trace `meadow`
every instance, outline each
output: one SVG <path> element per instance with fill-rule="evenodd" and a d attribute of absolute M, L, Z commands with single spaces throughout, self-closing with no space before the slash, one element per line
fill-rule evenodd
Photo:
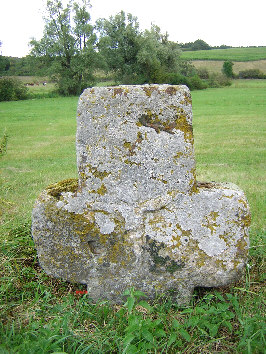
<path fill-rule="evenodd" d="M 218 49 L 205 50 L 193 51 L 183 51 L 181 55 L 181 59 L 192 60 L 219 60 L 226 61 L 224 60 L 238 61 L 242 62 L 247 61 L 266 60 L 266 47 L 236 47 L 238 48 Z"/>
<path fill-rule="evenodd" d="M 233 62 L 233 70 L 234 74 L 238 75 L 240 71 L 250 70 L 254 69 L 258 69 L 259 70 L 266 75 L 266 60 L 258 60 L 256 61 L 245 61 L 241 62 L 237 61 Z M 193 60 L 192 62 L 193 66 L 197 69 L 206 69 L 211 73 L 221 74 L 223 66 L 224 61 L 220 60 Z"/>
<path fill-rule="evenodd" d="M 31 211 L 38 194 L 47 186 L 63 179 L 77 177 L 75 147 L 76 113 L 78 97 L 57 97 L 0 103 L 0 216 L 1 278 L 0 293 L 1 298 L 0 353 L 222 353 L 263 353 L 265 346 L 265 324 L 263 315 L 265 310 L 264 286 L 265 200 L 265 126 L 266 104 L 265 100 L 266 80 L 235 80 L 232 86 L 192 92 L 193 108 L 193 121 L 198 181 L 234 182 L 245 192 L 251 208 L 252 222 L 250 233 L 250 255 L 245 274 L 238 283 L 224 289 L 196 289 L 192 302 L 187 307 L 180 307 L 168 300 L 158 298 L 153 304 L 138 300 L 141 294 L 136 290 L 130 288 L 125 296 L 125 306 L 112 306 L 106 302 L 93 303 L 89 296 L 76 294 L 76 290 L 86 290 L 83 285 L 67 283 L 48 276 L 39 266 L 31 235 Z"/>

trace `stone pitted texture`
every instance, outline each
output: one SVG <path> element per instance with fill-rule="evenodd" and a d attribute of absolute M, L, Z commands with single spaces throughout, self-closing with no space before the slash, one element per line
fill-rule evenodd
<path fill-rule="evenodd" d="M 41 265 L 48 274 L 70 281 L 87 284 L 91 297 L 107 299 L 117 303 L 121 302 L 123 290 L 132 286 L 145 292 L 151 299 L 158 293 L 170 294 L 180 303 L 188 301 L 195 286 L 224 286 L 238 279 L 247 259 L 248 249 L 248 229 L 250 222 L 249 208 L 244 193 L 232 184 L 196 183 L 193 141 L 191 96 L 186 86 L 155 85 L 89 88 L 81 95 L 78 106 L 76 147 L 79 179 L 64 181 L 49 187 L 39 196 L 33 211 L 33 235 Z"/>

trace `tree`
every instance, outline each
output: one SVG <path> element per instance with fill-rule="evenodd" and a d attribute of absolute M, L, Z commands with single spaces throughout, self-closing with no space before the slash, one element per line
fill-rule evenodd
<path fill-rule="evenodd" d="M 200 39 L 197 40 L 193 42 L 188 42 L 183 44 L 181 43 L 180 45 L 182 49 L 187 50 L 193 51 L 202 50 L 208 50 L 213 48 L 210 45 L 204 41 Z"/>
<path fill-rule="evenodd" d="M 59 92 L 65 95 L 73 95 L 80 94 L 83 89 L 93 84 L 94 80 L 93 75 L 93 71 L 96 65 L 96 54 L 94 46 L 96 39 L 93 26 L 89 23 L 90 19 L 90 15 L 88 11 L 90 4 L 88 0 L 81 0 L 81 3 L 69 1 L 64 9 L 61 0 L 47 0 L 47 15 L 45 19 L 45 26 L 43 36 L 40 41 L 32 40 L 31 43 L 32 49 L 31 54 L 44 59 L 46 64 L 50 66 L 50 70 L 57 82 Z"/>
<path fill-rule="evenodd" d="M 127 84 L 158 83 L 162 83 L 167 81 L 167 73 L 177 70 L 178 66 L 180 52 L 178 44 L 168 41 L 168 34 L 162 34 L 159 27 L 154 25 L 150 29 L 142 32 L 139 29 L 138 19 L 130 14 L 126 14 L 122 11 L 115 16 L 112 16 L 108 19 L 102 19 L 97 22 L 97 27 L 99 35 L 99 39 L 98 44 L 99 52 L 104 59 L 106 64 L 106 70 L 113 70 L 117 81 Z"/>
<path fill-rule="evenodd" d="M 4 75 L 9 70 L 10 66 L 10 62 L 8 58 L 9 57 L 7 57 L 0 55 L 0 75 Z"/>
<path fill-rule="evenodd" d="M 10 66 L 10 62 L 8 58 L 9 57 L 2 56 L 2 54 L 0 54 L 0 75 L 1 75 L 5 74 L 8 70 Z M 0 39 L 0 49 L 2 46 L 2 42 Z"/>
<path fill-rule="evenodd" d="M 225 76 L 229 78 L 233 78 L 234 77 L 233 68 L 234 63 L 228 60 L 223 63 L 222 72 Z"/>
<path fill-rule="evenodd" d="M 200 39 L 199 39 L 195 41 L 194 42 L 192 45 L 192 50 L 196 51 L 199 50 L 210 50 L 211 48 L 209 44 L 208 44 L 204 41 Z"/>
<path fill-rule="evenodd" d="M 180 49 L 177 43 L 172 42 L 168 40 L 168 34 L 162 34 L 159 27 L 155 25 L 152 25 L 151 29 L 145 31 L 140 39 L 140 48 L 137 57 L 138 62 L 139 66 L 139 70 L 142 76 L 145 77 L 145 81 L 149 83 L 163 83 L 167 82 L 167 77 L 170 72 L 175 72 L 179 70 L 179 63 Z"/>
<path fill-rule="evenodd" d="M 124 82 L 126 81 L 130 82 L 137 72 L 137 55 L 140 48 L 139 38 L 141 34 L 139 28 L 138 19 L 130 14 L 126 14 L 122 11 L 109 19 L 99 19 L 97 22 L 97 28 L 99 35 L 98 46 L 99 52 L 105 63 L 105 69 L 108 71 L 114 71 L 116 80 Z"/>

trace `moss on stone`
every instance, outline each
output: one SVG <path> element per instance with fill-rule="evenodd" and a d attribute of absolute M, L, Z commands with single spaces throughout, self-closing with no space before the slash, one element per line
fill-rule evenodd
<path fill-rule="evenodd" d="M 48 194 L 52 196 L 57 199 L 60 199 L 61 194 L 64 192 L 69 192 L 74 193 L 77 191 L 78 187 L 78 179 L 67 179 L 62 181 L 51 185 L 46 188 Z"/>

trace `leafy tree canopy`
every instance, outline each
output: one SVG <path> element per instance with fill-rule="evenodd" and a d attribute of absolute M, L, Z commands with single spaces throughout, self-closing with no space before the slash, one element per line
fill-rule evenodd
<path fill-rule="evenodd" d="M 106 70 L 114 70 L 117 80 L 126 83 L 157 83 L 166 82 L 166 74 L 170 71 L 174 71 L 178 69 L 178 64 L 180 52 L 178 44 L 168 41 L 168 34 L 162 34 L 159 27 L 153 25 L 150 30 L 140 31 L 138 22 L 136 17 L 121 11 L 120 13 L 107 19 L 100 19 L 97 23 L 97 28 L 99 35 L 98 47 L 100 55 L 104 58 Z"/>
<path fill-rule="evenodd" d="M 127 14 L 123 11 L 107 19 L 99 19 L 95 26 L 91 25 L 89 11 L 90 5 L 89 0 L 69 0 L 64 8 L 61 0 L 48 0 L 45 27 L 43 37 L 40 41 L 32 40 L 32 55 L 42 60 L 35 64 L 42 69 L 42 62 L 46 63 L 57 82 L 60 93 L 65 95 L 80 94 L 83 89 L 94 84 L 93 74 L 96 68 L 100 68 L 113 75 L 117 83 L 132 84 L 155 83 L 185 83 L 184 76 L 195 76 L 195 70 L 189 62 L 180 60 L 180 49 L 178 44 L 169 40 L 167 34 L 162 34 L 158 26 L 152 25 L 150 30 L 140 31 L 138 19 L 131 14 Z M 196 77 L 195 82 L 200 79 Z"/>
<path fill-rule="evenodd" d="M 137 54 L 140 48 L 140 44 L 139 42 L 141 35 L 137 18 L 130 14 L 126 14 L 122 11 L 108 19 L 98 19 L 96 26 L 99 35 L 98 46 L 99 52 L 104 61 L 105 70 L 112 70 L 115 72 L 117 80 L 122 80 L 126 77 L 131 76 L 137 71 Z"/>
<path fill-rule="evenodd" d="M 197 40 L 193 42 L 190 42 L 182 44 L 180 44 L 181 48 L 185 49 L 186 50 L 196 51 L 199 50 L 208 50 L 213 48 L 209 45 L 209 44 L 204 41 L 200 39 Z"/>
<path fill-rule="evenodd" d="M 78 94 L 86 87 L 93 83 L 93 71 L 96 61 L 96 53 L 94 49 L 96 38 L 93 27 L 90 23 L 90 15 L 88 11 L 90 4 L 88 0 L 81 0 L 79 3 L 70 1 L 65 8 L 60 0 L 47 0 L 47 14 L 45 20 L 45 27 L 43 37 L 40 41 L 32 40 L 31 43 L 32 49 L 31 54 L 35 56 L 39 56 L 45 59 L 47 63 L 52 66 L 52 72 L 55 73 L 55 78 L 58 84 L 59 92 L 67 95 Z"/>

